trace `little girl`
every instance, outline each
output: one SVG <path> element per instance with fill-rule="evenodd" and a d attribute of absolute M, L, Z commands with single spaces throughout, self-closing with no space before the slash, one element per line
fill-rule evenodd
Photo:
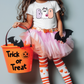
<path fill-rule="evenodd" d="M 19 16 L 17 18 L 18 20 L 22 20 L 22 22 L 16 22 L 13 24 L 13 28 L 20 27 L 24 29 L 26 28 L 24 27 L 25 26 L 28 28 L 32 28 L 28 31 L 27 31 L 22 34 L 21 33 L 21 37 L 24 43 L 24 45 L 26 45 L 30 44 L 30 35 L 32 39 L 32 44 L 34 44 L 35 45 L 34 50 L 34 52 L 38 54 L 39 61 L 39 65 L 40 73 L 43 84 L 50 84 L 48 70 L 48 59 L 53 59 L 53 61 L 59 72 L 63 78 L 65 82 L 65 84 L 72 84 L 72 81 L 70 77 L 70 73 L 67 69 L 66 65 L 65 64 L 61 58 L 66 56 L 70 54 L 73 50 L 74 46 L 73 39 L 72 41 L 71 37 L 68 37 L 65 43 L 61 42 L 63 41 L 58 41 L 55 39 L 55 35 L 59 30 L 59 34 L 61 38 L 65 36 L 65 34 L 67 33 L 63 32 L 62 22 L 60 16 L 61 14 L 62 16 L 64 15 L 64 11 L 63 2 L 60 0 L 53 1 L 43 0 L 22 0 L 22 1 L 18 7 L 19 10 L 21 10 L 17 12 L 19 12 Z M 24 25 L 23 27 L 20 25 Z M 30 34 L 29 32 L 30 31 Z"/>

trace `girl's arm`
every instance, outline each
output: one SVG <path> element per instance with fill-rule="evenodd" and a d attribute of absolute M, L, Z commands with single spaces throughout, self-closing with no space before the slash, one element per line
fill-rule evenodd
<path fill-rule="evenodd" d="M 27 21 L 25 22 L 15 22 L 12 27 L 15 28 L 19 26 L 20 28 L 27 29 L 24 27 L 20 25 L 22 25 L 27 26 L 25 27 L 30 28 L 32 26 L 33 20 L 33 16 L 29 14 L 27 14 Z"/>
<path fill-rule="evenodd" d="M 22 26 L 20 26 L 20 25 L 24 25 L 25 26 L 29 29 L 32 25 L 33 21 L 33 16 L 29 14 L 27 14 L 27 21 L 25 22 L 21 22 L 19 25 L 19 28 L 20 27 L 24 29 L 26 28 Z"/>
<path fill-rule="evenodd" d="M 63 33 L 62 21 L 61 20 L 59 10 L 56 14 L 57 20 L 57 25 L 60 37 L 63 37 L 64 36 Z"/>

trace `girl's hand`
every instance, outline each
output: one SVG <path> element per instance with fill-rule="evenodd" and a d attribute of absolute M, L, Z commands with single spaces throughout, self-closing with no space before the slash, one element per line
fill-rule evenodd
<path fill-rule="evenodd" d="M 20 22 L 16 22 L 11 26 L 14 28 L 20 27 L 18 26 L 22 23 Z"/>
<path fill-rule="evenodd" d="M 59 34 L 61 38 L 64 37 L 63 33 L 61 32 L 59 32 Z M 64 44 L 63 40 L 62 42 L 61 40 L 60 43 Z"/>

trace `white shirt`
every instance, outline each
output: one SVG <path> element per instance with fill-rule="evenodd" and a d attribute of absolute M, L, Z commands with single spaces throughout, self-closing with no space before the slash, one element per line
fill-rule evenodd
<path fill-rule="evenodd" d="M 27 14 L 29 14 L 33 16 L 33 22 L 34 22 L 33 26 L 35 27 L 39 27 L 43 29 L 47 29 L 56 28 L 57 27 L 57 23 L 56 14 L 55 13 L 59 11 L 61 9 L 56 1 L 48 1 L 44 3 L 39 3 L 35 1 L 35 2 L 29 5 L 27 10 L 26 13 Z"/>

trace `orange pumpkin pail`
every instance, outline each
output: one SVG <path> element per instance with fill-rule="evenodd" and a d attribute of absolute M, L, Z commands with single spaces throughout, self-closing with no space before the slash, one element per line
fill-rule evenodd
<path fill-rule="evenodd" d="M 5 60 L 8 72 L 11 73 L 23 73 L 30 72 L 32 70 L 32 66 L 33 54 L 33 49 L 34 45 L 30 44 L 23 47 L 14 46 L 14 44 L 10 43 L 12 44 L 7 44 L 7 35 L 9 31 L 8 31 L 6 35 L 5 41 L 6 39 L 6 44 L 1 46 L 2 48 Z"/>

